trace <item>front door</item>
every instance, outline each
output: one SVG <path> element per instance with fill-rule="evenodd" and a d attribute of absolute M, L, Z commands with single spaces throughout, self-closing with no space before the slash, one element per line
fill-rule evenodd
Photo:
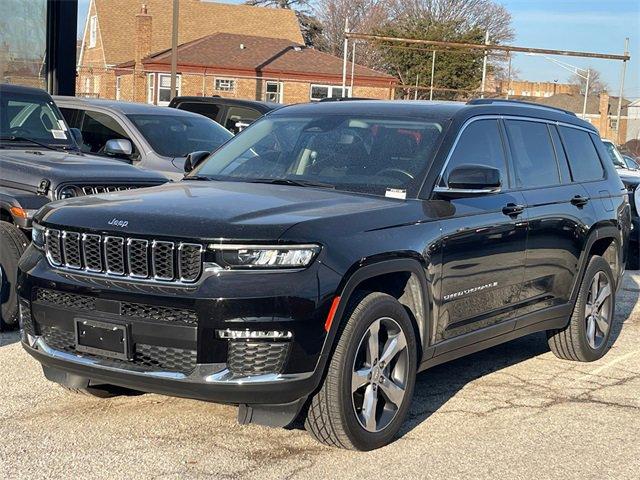
<path fill-rule="evenodd" d="M 441 218 L 442 238 L 441 247 L 442 251 L 440 289 L 436 289 L 436 323 L 434 337 L 436 343 L 484 328 L 501 324 L 494 333 L 498 334 L 513 327 L 503 322 L 515 318 L 524 276 L 524 257 L 527 232 L 527 215 L 522 194 L 511 190 L 502 132 L 497 119 L 480 119 L 472 122 L 464 129 L 447 163 L 438 185 L 445 188 L 448 175 L 455 167 L 465 164 L 478 164 L 496 168 L 500 171 L 502 182 L 501 191 L 454 199 L 440 198 L 440 202 L 446 202 L 446 207 L 438 210 L 449 213 Z"/>

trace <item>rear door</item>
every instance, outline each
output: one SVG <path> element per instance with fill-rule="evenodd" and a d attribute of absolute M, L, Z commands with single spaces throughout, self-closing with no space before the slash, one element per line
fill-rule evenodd
<path fill-rule="evenodd" d="M 573 182 L 573 178 L 585 175 L 576 171 L 572 177 L 564 147 L 555 125 L 540 121 L 506 118 L 504 122 L 512 161 L 515 182 L 523 193 L 528 214 L 529 227 L 525 263 L 525 278 L 522 291 L 520 315 L 563 304 L 568 301 L 588 232 L 594 220 L 593 200 L 580 182 Z M 574 169 L 589 169 L 576 163 Z M 594 175 L 602 177 L 602 168 Z"/>

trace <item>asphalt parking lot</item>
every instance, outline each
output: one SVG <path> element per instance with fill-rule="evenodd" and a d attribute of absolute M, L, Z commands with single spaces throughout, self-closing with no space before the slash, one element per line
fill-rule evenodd
<path fill-rule="evenodd" d="M 367 453 L 342 451 L 318 445 L 303 431 L 236 425 L 236 408 L 150 394 L 106 400 L 70 395 L 45 380 L 37 363 L 21 350 L 16 333 L 0 335 L 0 478 L 217 478 L 315 478 L 498 478 L 521 479 L 527 478 L 638 479 L 640 470 L 640 273 L 628 274 L 617 298 L 617 315 L 623 323 L 616 345 L 603 360 L 588 365 L 557 360 L 548 349 L 543 335 L 533 335 L 424 372 L 419 377 L 410 417 L 397 440 L 386 448 Z"/>

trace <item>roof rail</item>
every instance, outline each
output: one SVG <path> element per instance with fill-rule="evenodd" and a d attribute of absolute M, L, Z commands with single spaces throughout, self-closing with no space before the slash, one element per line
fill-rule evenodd
<path fill-rule="evenodd" d="M 513 105 L 515 106 L 520 105 L 539 108 L 544 109 L 555 111 L 567 114 L 578 117 L 575 113 L 567 110 L 542 104 L 537 103 L 518 100 L 504 99 L 487 99 L 480 98 L 476 99 L 468 100 L 467 105 L 481 105 L 500 104 Z"/>
<path fill-rule="evenodd" d="M 328 102 L 347 101 L 370 100 L 372 100 L 371 98 L 361 97 L 325 97 L 327 98 L 320 99 L 319 102 Z"/>

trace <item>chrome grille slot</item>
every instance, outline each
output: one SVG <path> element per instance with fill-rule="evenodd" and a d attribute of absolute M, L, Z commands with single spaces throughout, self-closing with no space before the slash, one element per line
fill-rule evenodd
<path fill-rule="evenodd" d="M 127 241 L 127 258 L 130 276 L 137 278 L 149 278 L 148 246 L 148 240 L 130 238 Z"/>
<path fill-rule="evenodd" d="M 124 244 L 124 238 L 120 237 L 105 236 L 104 239 L 104 251 L 106 268 L 107 274 L 121 275 L 125 275 Z"/>
<path fill-rule="evenodd" d="M 45 228 L 46 256 L 50 264 L 55 267 L 60 267 L 106 275 L 170 282 L 191 283 L 196 282 L 202 274 L 204 249 L 202 244 L 143 239 L 59 230 L 54 228 Z"/>
<path fill-rule="evenodd" d="M 75 232 L 64 231 L 62 235 L 62 242 L 65 262 L 65 266 L 75 269 L 81 269 L 82 267 L 80 245 L 80 234 Z"/>
<path fill-rule="evenodd" d="M 152 258 L 153 274 L 155 279 L 167 281 L 173 280 L 175 278 L 174 267 L 174 243 L 165 241 L 153 241 L 152 246 Z"/>
<path fill-rule="evenodd" d="M 85 269 L 91 272 L 102 272 L 103 270 L 102 254 L 101 249 L 101 239 L 100 235 L 90 234 L 83 234 L 82 237 L 83 257 Z"/>
<path fill-rule="evenodd" d="M 47 256 L 49 260 L 52 265 L 59 266 L 63 264 L 62 250 L 60 242 L 61 231 L 54 229 L 47 229 L 45 236 L 46 236 L 46 240 Z"/>

